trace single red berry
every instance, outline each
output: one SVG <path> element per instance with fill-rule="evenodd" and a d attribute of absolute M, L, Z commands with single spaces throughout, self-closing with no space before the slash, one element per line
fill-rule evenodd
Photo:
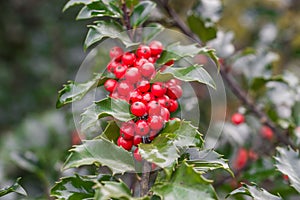
<path fill-rule="evenodd" d="M 170 112 L 175 112 L 178 108 L 178 102 L 175 100 L 171 99 L 169 100 L 169 104 L 170 106 L 168 108 Z"/>
<path fill-rule="evenodd" d="M 151 169 L 154 170 L 158 168 L 158 166 L 154 163 L 151 164 Z"/>
<path fill-rule="evenodd" d="M 136 91 L 131 92 L 130 95 L 130 102 L 133 103 L 138 101 L 142 102 L 140 101 L 143 101 L 143 98 L 142 93 L 139 93 L 141 92 L 134 90 Z"/>
<path fill-rule="evenodd" d="M 84 135 L 81 134 L 77 131 L 75 130 L 71 132 L 71 137 L 72 145 L 78 145 L 82 143 L 82 139 L 84 139 Z"/>
<path fill-rule="evenodd" d="M 245 119 L 243 114 L 239 113 L 234 113 L 231 118 L 231 122 L 236 125 L 240 125 L 238 124 L 244 123 Z"/>
<path fill-rule="evenodd" d="M 266 126 L 262 126 L 261 131 L 260 131 L 263 138 L 267 139 L 268 140 L 272 140 L 273 138 L 273 134 L 274 136 L 272 129 L 270 127 Z"/>
<path fill-rule="evenodd" d="M 142 80 L 138 82 L 137 85 L 137 90 L 144 93 L 149 91 L 150 89 L 150 85 L 149 81 L 145 80 Z"/>
<path fill-rule="evenodd" d="M 246 149 L 242 148 L 240 148 L 237 153 L 237 155 L 235 159 L 233 167 L 238 170 L 239 170 L 245 167 L 247 163 L 248 159 L 248 153 Z"/>
<path fill-rule="evenodd" d="M 170 113 L 168 109 L 164 107 L 163 107 L 161 111 L 161 115 L 165 122 L 169 121 L 170 115 Z"/>
<path fill-rule="evenodd" d="M 128 150 L 132 150 L 131 149 L 133 145 L 133 144 L 132 140 L 125 140 L 124 138 L 120 136 L 117 141 L 117 145 L 123 147 L 124 149 L 130 151 Z"/>
<path fill-rule="evenodd" d="M 140 162 L 141 160 L 142 162 L 142 158 L 140 154 L 139 153 L 139 149 L 137 148 L 135 149 L 133 154 L 135 159 Z"/>
<path fill-rule="evenodd" d="M 151 55 L 151 50 L 149 46 L 144 45 L 140 45 L 137 50 L 136 52 L 137 56 L 141 58 L 144 58 L 148 59 Z"/>
<path fill-rule="evenodd" d="M 117 85 L 117 90 L 119 94 L 120 95 L 125 96 L 129 96 L 130 92 L 132 92 L 134 89 L 133 85 L 130 84 L 130 83 L 123 81 L 121 82 Z"/>
<path fill-rule="evenodd" d="M 132 84 L 136 83 L 141 80 L 141 75 L 138 69 L 139 68 L 133 67 L 130 68 L 129 67 L 124 75 L 124 78 L 127 82 L 134 83 Z"/>
<path fill-rule="evenodd" d="M 122 65 L 118 65 L 115 69 L 113 73 L 115 74 L 116 78 L 117 78 L 119 79 L 123 77 L 127 70 L 127 66 Z"/>
<path fill-rule="evenodd" d="M 120 65 L 122 65 L 120 63 L 115 61 L 116 60 L 111 61 L 107 66 L 107 70 L 110 72 L 114 72 L 116 68 Z"/>
<path fill-rule="evenodd" d="M 139 145 L 142 141 L 142 137 L 139 135 L 135 135 L 133 139 L 133 145 L 138 146 L 138 143 Z"/>
<path fill-rule="evenodd" d="M 113 79 L 109 79 L 104 83 L 104 87 L 108 92 L 112 93 L 114 90 L 117 84 L 117 81 Z"/>
<path fill-rule="evenodd" d="M 156 57 L 149 57 L 148 60 L 150 63 L 155 63 L 156 62 L 158 58 Z"/>
<path fill-rule="evenodd" d="M 123 54 L 122 59 L 122 63 L 125 65 L 130 66 L 134 64 L 136 59 L 135 54 L 130 52 L 127 52 Z"/>
<path fill-rule="evenodd" d="M 151 63 L 147 63 L 143 64 L 140 68 L 140 72 L 142 75 L 143 76 L 147 78 L 150 78 L 155 72 L 155 68 L 153 64 Z"/>
<path fill-rule="evenodd" d="M 162 129 L 164 124 L 164 121 L 162 117 L 160 116 L 155 115 L 148 118 L 149 127 L 152 129 L 150 130 L 157 130 L 155 131 Z"/>
<path fill-rule="evenodd" d="M 120 129 L 120 133 L 123 138 L 127 140 L 132 140 L 134 136 L 135 132 L 134 122 L 132 121 L 128 122 L 126 122 L 121 125 Z"/>
<path fill-rule="evenodd" d="M 156 101 L 162 106 L 166 108 L 168 108 L 170 105 L 170 98 L 168 96 L 164 95 L 162 96 L 157 98 Z"/>
<path fill-rule="evenodd" d="M 164 65 L 168 66 L 172 66 L 174 64 L 174 60 L 169 60 L 169 61 L 164 64 Z"/>
<path fill-rule="evenodd" d="M 120 47 L 116 46 L 112 48 L 111 47 L 110 54 L 110 58 L 112 59 L 122 56 L 123 52 L 122 48 Z"/>
<path fill-rule="evenodd" d="M 136 123 L 135 127 L 135 131 L 137 135 L 144 136 L 148 134 L 150 130 L 149 126 L 147 122 L 143 120 L 138 120 Z"/>
<path fill-rule="evenodd" d="M 289 181 L 289 179 L 288 175 L 283 174 L 283 176 L 282 176 L 285 181 Z"/>
<path fill-rule="evenodd" d="M 169 86 L 166 93 L 168 97 L 169 96 L 171 99 L 175 99 L 175 100 L 181 97 L 182 95 L 182 90 L 181 86 L 177 85 L 172 85 L 170 86 Z"/>
<path fill-rule="evenodd" d="M 155 40 L 155 41 L 150 42 L 149 46 L 151 50 L 151 54 L 155 56 L 161 54 L 161 53 L 163 50 L 163 46 L 161 42 Z"/>
<path fill-rule="evenodd" d="M 145 104 L 141 102 L 137 101 L 138 102 L 134 102 L 131 106 L 130 109 L 133 115 L 134 114 L 136 116 L 140 117 L 146 114 L 147 110 Z"/>
<path fill-rule="evenodd" d="M 165 84 L 161 82 L 157 82 L 153 84 L 152 83 L 151 90 L 152 94 L 157 97 L 161 97 L 162 96 L 166 93 L 167 89 L 165 86 Z"/>
<path fill-rule="evenodd" d="M 155 99 L 154 95 L 152 93 L 148 92 L 142 95 L 143 96 L 143 100 L 142 100 L 145 105 L 149 103 L 147 102 L 149 102 Z"/>
<path fill-rule="evenodd" d="M 158 102 L 153 100 L 154 101 L 150 101 L 147 105 L 148 114 L 151 116 L 156 115 L 161 115 L 161 111 L 162 107 Z"/>
<path fill-rule="evenodd" d="M 139 68 L 146 63 L 150 62 L 146 59 L 144 58 L 137 58 L 134 64 L 135 67 Z"/>

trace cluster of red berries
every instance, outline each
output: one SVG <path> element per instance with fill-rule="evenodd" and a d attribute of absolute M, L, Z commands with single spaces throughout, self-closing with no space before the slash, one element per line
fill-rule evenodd
<path fill-rule="evenodd" d="M 166 82 L 160 82 L 150 83 L 150 80 L 156 75 L 156 69 L 154 64 L 161 54 L 163 50 L 163 45 L 158 41 L 153 41 L 148 45 L 140 45 L 135 52 L 125 52 L 119 47 L 113 47 L 110 51 L 111 60 L 107 67 L 109 72 L 114 74 L 115 78 L 107 80 L 104 85 L 105 89 L 109 92 L 111 98 L 126 100 L 130 105 L 130 111 L 136 118 L 128 122 L 121 123 L 120 128 L 120 136 L 117 142 L 118 145 L 129 151 L 134 147 L 141 143 L 150 143 L 159 133 L 164 126 L 165 123 L 170 120 L 170 113 L 175 112 L 178 108 L 178 100 L 182 95 L 181 82 L 176 79 L 172 79 Z M 134 151 L 134 156 L 137 161 L 141 161 L 142 159 L 136 147 Z M 159 66 L 161 71 L 164 68 L 173 64 L 174 62 L 170 61 L 162 66 Z"/>

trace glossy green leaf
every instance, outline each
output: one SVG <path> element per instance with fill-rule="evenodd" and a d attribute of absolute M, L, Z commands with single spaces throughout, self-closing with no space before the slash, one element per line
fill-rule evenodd
<path fill-rule="evenodd" d="M 207 47 L 201 47 L 197 44 L 185 45 L 180 45 L 180 43 L 175 43 L 173 44 L 168 46 L 162 53 L 160 57 L 157 61 L 158 64 L 163 64 L 171 60 L 175 60 L 173 61 L 179 60 L 185 57 L 194 57 L 194 56 L 199 54 L 203 54 L 211 58 L 218 67 L 219 67 L 218 57 L 217 57 L 214 49 L 210 49 Z"/>
<path fill-rule="evenodd" d="M 101 75 L 103 74 L 96 74 L 94 78 L 91 80 L 84 83 L 76 83 L 72 81 L 68 81 L 68 83 L 64 85 L 63 90 L 62 88 L 59 92 L 58 98 L 56 103 L 56 107 L 59 108 L 60 108 L 65 105 L 81 99 L 92 89 L 98 86 L 103 85 L 107 77 L 103 76 Z"/>
<path fill-rule="evenodd" d="M 270 193 L 262 188 L 260 188 L 255 185 L 251 186 L 246 184 L 243 184 L 243 186 L 235 190 L 228 194 L 226 198 L 227 198 L 230 196 L 238 194 L 246 195 L 250 196 L 254 199 L 264 200 L 282 200 L 282 198 L 278 196 L 276 196 Z"/>
<path fill-rule="evenodd" d="M 96 1 L 98 2 L 93 2 L 83 7 L 79 13 L 76 19 L 78 20 L 83 19 L 87 19 L 95 17 L 103 17 L 120 18 L 122 17 L 122 11 L 117 7 L 113 4 L 111 3 L 108 5 L 103 3 L 99 1 L 100 2 Z"/>
<path fill-rule="evenodd" d="M 161 181 L 155 183 L 151 190 L 153 194 L 159 196 L 163 200 L 171 200 L 178 199 L 185 200 L 196 199 L 194 198 L 209 200 L 218 199 L 214 190 L 209 181 L 208 181 L 193 169 L 193 167 L 184 162 L 176 170 L 172 175 L 171 179 L 168 181 Z"/>
<path fill-rule="evenodd" d="M 101 139 L 87 140 L 83 144 L 75 146 L 71 151 L 71 153 L 64 165 L 64 169 L 83 166 L 84 165 L 88 165 L 97 164 L 108 167 L 112 170 L 113 174 L 119 173 L 123 173 L 135 170 L 134 162 L 131 153 L 127 151 L 108 140 L 103 138 L 99 138 Z"/>
<path fill-rule="evenodd" d="M 89 25 L 89 30 L 84 43 L 84 49 L 86 49 L 97 42 L 98 42 L 105 38 L 119 39 L 123 44 L 127 47 L 134 45 L 137 43 L 133 43 L 128 36 L 123 30 L 122 26 L 115 21 L 109 20 L 106 21 L 100 21 L 95 25 Z"/>
<path fill-rule="evenodd" d="M 65 177 L 55 184 L 55 185 L 51 190 L 51 196 L 56 198 L 59 199 L 66 200 L 85 199 L 89 199 L 95 196 L 95 189 L 94 191 L 93 187 L 96 183 L 95 182 L 97 179 L 97 177 L 86 177 L 75 174 L 75 176 L 69 177 Z"/>
<path fill-rule="evenodd" d="M 81 4 L 85 5 L 89 4 L 95 1 L 98 1 L 96 0 L 69 0 L 65 5 L 63 9 L 64 12 L 66 10 L 73 6 L 79 5 L 83 5 Z"/>
<path fill-rule="evenodd" d="M 21 179 L 22 178 L 18 178 L 13 185 L 10 186 L 2 189 L 0 189 L 0 197 L 2 197 L 10 193 L 14 192 L 22 195 L 27 196 L 27 195 L 26 191 L 21 187 L 23 186 L 20 186 L 19 182 Z"/>
<path fill-rule="evenodd" d="M 173 78 L 176 78 L 185 82 L 191 82 L 193 81 L 201 83 L 208 85 L 213 88 L 215 88 L 216 87 L 214 81 L 207 71 L 201 66 L 199 65 L 191 65 L 193 66 L 179 68 L 169 67 L 164 71 L 162 72 L 158 71 L 154 78 L 150 81 L 153 83 L 158 81 L 162 82 L 167 81 Z"/>
<path fill-rule="evenodd" d="M 217 32 L 217 30 L 214 24 L 206 22 L 199 16 L 192 14 L 187 19 L 188 24 L 191 30 L 199 37 L 201 41 L 206 42 L 212 39 L 216 38 Z M 206 25 L 209 24 L 211 25 Z"/>
<path fill-rule="evenodd" d="M 187 160 L 187 163 L 192 164 L 195 170 L 201 172 L 205 172 L 218 169 L 224 169 L 230 173 L 233 177 L 233 173 L 229 167 L 228 162 L 228 160 L 221 158 L 224 157 L 213 150 L 210 149 L 200 150 L 196 148 L 191 148 L 187 150 L 187 153 L 189 153 L 189 160 Z"/>
<path fill-rule="evenodd" d="M 155 8 L 156 4 L 150 1 L 141 1 L 140 3 L 135 6 L 132 13 L 130 17 L 130 22 L 133 27 L 134 28 L 138 27 L 146 21 L 150 15 L 153 9 Z"/>
<path fill-rule="evenodd" d="M 161 131 L 159 136 L 158 136 L 149 144 L 139 144 L 139 151 L 142 157 L 148 161 L 154 163 L 159 166 L 163 168 L 172 165 L 180 156 L 179 148 L 194 146 L 201 146 L 203 141 L 202 140 L 201 135 L 194 126 L 192 126 L 189 122 L 181 121 L 180 122 L 176 121 L 171 121 L 167 123 L 165 128 Z"/>
<path fill-rule="evenodd" d="M 149 23 L 151 24 L 147 24 L 147 26 L 142 29 L 143 33 L 142 34 L 142 41 L 145 43 L 149 43 L 147 42 L 151 41 L 159 34 L 164 30 L 164 28 L 161 24 L 157 23 Z"/>
<path fill-rule="evenodd" d="M 294 187 L 300 194 L 300 159 L 299 150 L 295 151 L 289 148 L 278 147 L 276 148 L 278 153 L 276 157 L 275 156 L 276 163 L 275 165 L 278 170 L 289 177 L 289 181 L 291 182 L 291 186 Z"/>
<path fill-rule="evenodd" d="M 98 139 L 101 137 L 103 137 L 109 140 L 109 141 L 113 141 L 115 144 L 117 140 L 120 135 L 120 128 L 115 121 L 109 121 L 105 129 L 102 134 L 95 138 Z"/>
<path fill-rule="evenodd" d="M 128 121 L 135 118 L 135 116 L 130 113 L 130 104 L 129 104 L 125 101 L 124 100 L 107 97 L 107 98 L 101 100 L 97 102 L 95 102 L 85 110 L 82 114 L 81 124 L 81 128 L 82 130 L 86 130 L 92 126 L 93 126 L 98 123 L 98 119 L 109 116 L 111 116 L 118 120 L 123 122 Z"/>
<path fill-rule="evenodd" d="M 137 5 L 140 1 L 138 0 L 125 0 L 126 4 L 126 5 L 128 8 L 132 8 Z"/>

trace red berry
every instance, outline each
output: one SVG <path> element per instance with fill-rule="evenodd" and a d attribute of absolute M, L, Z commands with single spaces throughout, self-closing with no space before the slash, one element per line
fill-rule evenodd
<path fill-rule="evenodd" d="M 131 149 L 133 145 L 133 144 L 132 140 L 125 140 L 124 138 L 120 136 L 117 141 L 117 145 L 123 147 L 124 149 L 130 151 L 128 150 L 132 150 Z"/>
<path fill-rule="evenodd" d="M 243 168 L 244 168 L 247 163 L 248 159 L 248 153 L 246 149 L 242 148 L 241 147 L 238 151 L 237 155 L 234 162 L 234 166 L 233 166 L 234 168 L 239 170 Z"/>
<path fill-rule="evenodd" d="M 116 67 L 120 65 L 120 63 L 115 61 L 116 60 L 111 61 L 107 66 L 107 70 L 110 72 L 114 72 L 116 68 Z"/>
<path fill-rule="evenodd" d="M 262 136 L 264 136 L 262 137 L 268 140 L 272 140 L 273 136 L 273 132 L 271 128 L 267 126 L 263 126 L 261 129 L 261 131 L 260 131 Z"/>
<path fill-rule="evenodd" d="M 145 80 L 143 80 L 137 83 L 137 90 L 141 92 L 148 92 L 150 88 L 150 84 L 149 81 Z"/>
<path fill-rule="evenodd" d="M 123 51 L 121 47 L 116 46 L 112 48 L 111 47 L 110 53 L 110 57 L 111 59 L 119 57 L 123 54 Z"/>
<path fill-rule="evenodd" d="M 157 41 L 153 41 L 151 42 L 150 42 L 149 46 L 151 50 L 151 54 L 155 56 L 156 55 L 161 54 L 161 53 L 163 50 L 163 46 L 161 42 Z"/>
<path fill-rule="evenodd" d="M 232 115 L 231 120 L 233 124 L 238 125 L 242 123 L 244 123 L 245 120 L 244 115 L 243 115 L 239 113 L 236 113 Z"/>
<path fill-rule="evenodd" d="M 144 104 L 148 104 L 148 102 L 149 102 L 155 99 L 155 98 L 152 93 L 149 92 L 142 95 L 143 96 L 143 100 L 142 100 Z"/>
<path fill-rule="evenodd" d="M 120 79 L 121 78 L 123 77 L 126 72 L 127 68 L 127 66 L 122 65 L 118 65 L 115 69 L 113 73 L 115 74 L 116 78 Z"/>
<path fill-rule="evenodd" d="M 178 108 L 178 102 L 175 100 L 171 99 L 169 100 L 169 104 L 170 106 L 168 108 L 170 112 L 175 112 Z"/>
<path fill-rule="evenodd" d="M 149 57 L 148 60 L 150 63 L 155 63 L 158 58 L 156 57 Z"/>
<path fill-rule="evenodd" d="M 175 79 L 170 79 L 167 83 L 167 85 L 168 87 L 172 85 L 182 85 L 182 81 L 179 80 L 174 78 Z"/>
<path fill-rule="evenodd" d="M 131 66 L 132 65 L 135 63 L 136 58 L 134 53 L 127 52 L 123 54 L 122 59 L 122 63 L 125 65 Z"/>
<path fill-rule="evenodd" d="M 119 95 L 117 91 L 115 91 L 109 95 L 111 98 L 118 99 L 119 97 Z"/>
<path fill-rule="evenodd" d="M 168 109 L 164 107 L 163 107 L 161 111 L 161 115 L 165 122 L 169 121 L 170 115 L 170 113 Z"/>
<path fill-rule="evenodd" d="M 104 87 L 108 92 L 112 93 L 114 90 L 117 84 L 117 81 L 113 79 L 109 79 L 104 83 Z"/>
<path fill-rule="evenodd" d="M 78 131 L 74 130 L 73 132 L 72 130 L 71 137 L 72 145 L 77 145 L 82 143 L 82 139 L 84 139 L 84 135 L 80 134 Z"/>
<path fill-rule="evenodd" d="M 177 85 L 172 85 L 170 86 L 169 86 L 166 93 L 171 99 L 175 99 L 175 100 L 181 97 L 182 95 L 182 90 L 181 86 Z"/>
<path fill-rule="evenodd" d="M 158 134 L 159 130 L 151 130 L 149 134 L 149 138 L 151 141 L 155 139 L 155 138 Z"/>
<path fill-rule="evenodd" d="M 147 78 L 150 78 L 155 72 L 155 68 L 153 64 L 151 63 L 147 63 L 143 64 L 140 68 L 140 72 L 142 75 L 143 76 Z"/>
<path fill-rule="evenodd" d="M 283 178 L 285 181 L 289 181 L 289 179 L 288 175 L 283 174 Z"/>
<path fill-rule="evenodd" d="M 139 102 L 143 101 L 143 97 L 141 93 L 140 92 L 135 90 L 136 91 L 131 92 L 130 95 L 130 102 L 133 103 L 139 101 L 141 101 Z"/>
<path fill-rule="evenodd" d="M 139 68 L 146 63 L 150 62 L 146 59 L 144 58 L 137 58 L 134 64 L 135 67 Z"/>
<path fill-rule="evenodd" d="M 157 82 L 153 84 L 151 88 L 151 91 L 154 96 L 159 97 L 163 96 L 166 92 L 167 90 L 167 88 L 166 88 L 164 83 L 160 82 Z"/>
<path fill-rule="evenodd" d="M 172 66 L 174 64 L 174 60 L 169 60 L 169 61 L 164 64 L 164 65 L 168 66 Z"/>
<path fill-rule="evenodd" d="M 124 79 L 128 82 L 133 83 L 133 84 L 141 80 L 141 74 L 139 72 L 138 68 L 134 67 L 130 67 L 132 68 L 128 68 L 124 76 Z"/>
<path fill-rule="evenodd" d="M 141 160 L 142 162 L 142 158 L 140 154 L 139 153 L 139 149 L 137 148 L 135 149 L 133 154 L 135 159 L 140 162 Z"/>
<path fill-rule="evenodd" d="M 138 57 L 144 58 L 148 59 L 151 55 L 151 51 L 150 47 L 149 47 L 145 45 L 140 45 L 137 50 L 136 53 Z"/>
<path fill-rule="evenodd" d="M 250 150 L 249 149 L 248 154 L 249 159 L 253 160 L 257 160 L 258 158 L 258 154 L 253 151 L 254 150 Z"/>
<path fill-rule="evenodd" d="M 139 145 L 142 141 L 142 137 L 139 135 L 135 135 L 133 139 L 133 145 L 138 146 L 138 143 Z"/>
<path fill-rule="evenodd" d="M 127 122 L 122 124 L 120 128 L 120 133 L 123 138 L 127 140 L 132 140 L 134 136 L 135 130 L 134 132 L 135 126 L 134 128 L 134 123 L 132 120 L 131 122 Z"/>
<path fill-rule="evenodd" d="M 156 115 L 161 115 L 161 111 L 162 107 L 157 101 L 150 101 L 147 105 L 148 114 L 151 116 Z"/>
<path fill-rule="evenodd" d="M 119 83 L 117 87 L 117 92 L 118 90 L 119 95 L 126 96 L 128 96 L 130 93 L 131 92 L 134 90 L 133 86 L 131 84 L 124 81 L 123 81 Z"/>
<path fill-rule="evenodd" d="M 147 122 L 143 120 L 138 120 L 136 123 L 135 127 L 135 131 L 137 135 L 144 136 L 148 134 L 150 130 L 149 126 Z"/>
<path fill-rule="evenodd" d="M 147 110 L 145 104 L 141 102 L 137 101 L 138 102 L 134 102 L 131 106 L 130 109 L 133 115 L 134 114 L 136 116 L 140 117 L 146 114 Z"/>
<path fill-rule="evenodd" d="M 162 129 L 164 124 L 164 121 L 162 117 L 160 116 L 155 115 L 148 118 L 149 127 L 152 129 L 150 130 L 157 130 L 155 131 Z"/>
<path fill-rule="evenodd" d="M 156 101 L 162 106 L 166 108 L 168 108 L 170 105 L 170 98 L 168 96 L 164 95 L 162 96 L 157 98 Z"/>

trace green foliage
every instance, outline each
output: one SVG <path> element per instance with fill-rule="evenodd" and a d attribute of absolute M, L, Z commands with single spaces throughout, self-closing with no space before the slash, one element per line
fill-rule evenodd
<path fill-rule="evenodd" d="M 1 197 L 13 192 L 26 196 L 27 195 L 26 191 L 21 187 L 23 186 L 20 186 L 19 182 L 21 178 L 18 178 L 13 185 L 10 186 L 6 188 L 0 189 L 0 197 Z"/>
<path fill-rule="evenodd" d="M 145 22 L 149 17 L 153 9 L 155 8 L 156 4 L 150 1 L 143 1 L 141 2 L 135 6 L 130 17 L 130 24 L 135 28 L 139 26 Z"/>

